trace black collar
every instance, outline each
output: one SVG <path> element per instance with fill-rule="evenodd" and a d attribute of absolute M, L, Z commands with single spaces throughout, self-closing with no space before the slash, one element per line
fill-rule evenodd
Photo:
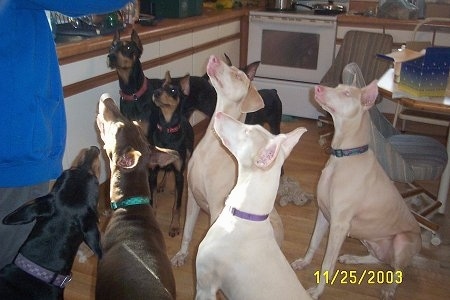
<path fill-rule="evenodd" d="M 335 149 L 331 148 L 331 155 L 333 155 L 337 157 L 342 157 L 347 156 L 358 155 L 367 152 L 369 147 L 368 145 L 366 145 L 362 146 L 353 148 L 345 149 Z"/>

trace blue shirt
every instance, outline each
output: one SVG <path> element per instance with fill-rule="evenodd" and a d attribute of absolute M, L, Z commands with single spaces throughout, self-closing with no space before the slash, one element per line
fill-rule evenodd
<path fill-rule="evenodd" d="M 62 87 L 56 50 L 50 27 L 44 10 L 56 11 L 72 16 L 77 16 L 95 13 L 104 13 L 121 9 L 129 0 L 0 0 L 0 74 L 0 187 L 16 187 L 36 184 L 53 179 L 59 176 L 62 171 L 62 162 L 66 141 L 66 120 Z"/>

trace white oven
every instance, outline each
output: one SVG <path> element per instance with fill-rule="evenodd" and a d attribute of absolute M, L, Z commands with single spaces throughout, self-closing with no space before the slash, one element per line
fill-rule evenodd
<path fill-rule="evenodd" d="M 334 58 L 337 23 L 337 17 L 317 15 L 305 13 L 262 11 L 250 11 L 249 20 L 248 63 L 257 61 L 261 62 L 256 74 L 254 82 L 258 88 L 272 88 L 277 90 L 283 103 L 283 114 L 311 118 L 315 118 L 322 114 L 312 102 L 311 88 L 319 82 L 331 65 Z"/>

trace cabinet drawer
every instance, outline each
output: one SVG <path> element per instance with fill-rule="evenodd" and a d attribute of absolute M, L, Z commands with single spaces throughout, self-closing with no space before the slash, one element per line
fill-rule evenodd
<path fill-rule="evenodd" d="M 219 35 L 218 33 L 219 38 L 227 37 L 228 36 L 238 33 L 240 33 L 240 21 L 235 21 L 231 22 L 222 24 L 219 25 Z"/>
<path fill-rule="evenodd" d="M 212 27 L 195 31 L 193 33 L 193 43 L 194 47 L 197 46 L 216 40 L 218 37 L 219 27 L 217 26 L 212 26 Z"/>
<path fill-rule="evenodd" d="M 170 54 L 187 49 L 192 48 L 193 44 L 193 39 L 192 32 L 191 32 L 180 35 L 174 36 L 166 39 L 162 39 L 160 42 L 160 55 L 163 56 Z"/>

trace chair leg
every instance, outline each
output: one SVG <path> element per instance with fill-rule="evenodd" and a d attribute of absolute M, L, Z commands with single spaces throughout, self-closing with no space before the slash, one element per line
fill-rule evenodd
<path fill-rule="evenodd" d="M 437 212 L 442 203 L 437 200 L 436 196 L 431 193 L 416 183 L 408 183 L 409 189 L 401 193 L 411 211 L 421 227 L 428 230 L 432 233 L 432 238 L 431 243 L 436 246 L 440 244 L 440 239 L 437 233 L 439 225 L 433 222 L 429 219 L 433 214 Z"/>

